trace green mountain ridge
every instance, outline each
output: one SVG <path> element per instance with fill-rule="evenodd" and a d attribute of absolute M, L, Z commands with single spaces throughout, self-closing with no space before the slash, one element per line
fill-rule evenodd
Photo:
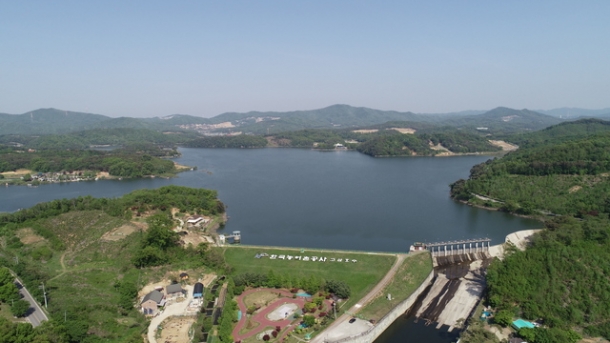
<path fill-rule="evenodd" d="M 389 122 L 418 122 L 476 130 L 477 127 L 483 126 L 494 132 L 509 133 L 525 130 L 536 130 L 559 123 L 561 119 L 527 110 L 517 110 L 501 107 L 479 114 L 468 111 L 449 114 L 418 114 L 411 112 L 385 111 L 361 107 L 354 107 L 347 105 L 333 105 L 321 109 L 283 112 L 268 112 L 224 113 L 212 118 L 205 118 L 181 114 L 175 114 L 163 117 L 145 118 L 122 117 L 116 118 L 96 114 L 66 111 L 55 109 L 41 109 L 18 115 L 0 114 L 0 134 L 56 134 L 93 129 L 112 128 L 126 128 L 147 129 L 159 131 L 170 131 L 182 129 L 196 130 L 202 132 L 218 133 L 239 131 L 252 134 L 264 134 L 315 128 L 339 129 L 344 128 L 356 128 L 377 125 Z M 233 127 L 219 127 L 213 125 L 230 122 Z"/>

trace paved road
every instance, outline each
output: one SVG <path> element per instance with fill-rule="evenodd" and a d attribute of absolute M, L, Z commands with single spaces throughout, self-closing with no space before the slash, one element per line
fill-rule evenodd
<path fill-rule="evenodd" d="M 356 313 L 365 305 L 379 294 L 395 275 L 404 260 L 408 256 L 405 254 L 396 254 L 396 260 L 394 264 L 382 280 L 366 295 L 355 305 L 347 311 L 352 314 Z M 311 343 L 321 343 L 326 342 L 327 337 L 339 336 L 346 337 L 342 332 L 336 332 L 339 331 L 344 331 L 340 327 L 342 323 L 343 323 L 353 317 L 347 314 L 343 314 L 338 318 L 328 327 L 311 340 Z M 358 334 L 354 333 L 350 332 L 350 334 Z"/>
<path fill-rule="evenodd" d="M 15 283 L 19 290 L 19 291 L 23 298 L 29 302 L 31 306 L 29 310 L 29 315 L 25 318 L 31 323 L 34 328 L 40 325 L 42 321 L 48 321 L 48 318 L 41 308 L 35 300 L 23 285 L 17 280 L 15 280 Z"/>

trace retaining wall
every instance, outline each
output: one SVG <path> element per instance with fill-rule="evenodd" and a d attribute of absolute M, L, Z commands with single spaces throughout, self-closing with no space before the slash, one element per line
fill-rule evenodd
<path fill-rule="evenodd" d="M 347 337 L 334 341 L 325 341 L 328 343 L 344 343 L 348 342 L 353 343 L 371 343 L 378 337 L 399 317 L 411 308 L 421 294 L 430 284 L 433 279 L 435 274 L 433 269 L 422 283 L 408 298 L 400 303 L 381 319 L 377 322 L 375 326 L 364 332 L 354 336 Z"/>

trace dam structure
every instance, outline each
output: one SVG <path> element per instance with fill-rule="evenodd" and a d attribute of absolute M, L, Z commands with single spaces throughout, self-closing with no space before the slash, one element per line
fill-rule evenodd
<path fill-rule="evenodd" d="M 491 257 L 489 251 L 491 244 L 491 239 L 487 238 L 481 238 L 479 239 L 472 239 L 452 241 L 447 241 L 431 243 L 426 243 L 423 247 L 431 253 L 434 267 L 465 262 L 481 260 L 485 260 Z"/>

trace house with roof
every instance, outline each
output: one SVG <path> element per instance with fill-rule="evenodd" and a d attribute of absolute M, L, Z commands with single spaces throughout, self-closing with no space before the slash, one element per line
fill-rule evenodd
<path fill-rule="evenodd" d="M 159 307 L 164 307 L 166 300 L 163 294 L 157 290 L 154 290 L 144 296 L 141 302 L 141 309 L 144 315 L 154 316 L 159 312 Z"/>
<path fill-rule="evenodd" d="M 190 217 L 187 221 L 187 225 L 195 226 L 207 223 L 210 220 L 201 216 L 192 216 L 194 217 Z"/>
<path fill-rule="evenodd" d="M 180 284 L 176 283 L 177 284 L 172 284 L 166 287 L 166 293 L 168 298 L 173 298 L 177 297 L 182 296 L 184 295 L 184 291 L 181 286 Z"/>

